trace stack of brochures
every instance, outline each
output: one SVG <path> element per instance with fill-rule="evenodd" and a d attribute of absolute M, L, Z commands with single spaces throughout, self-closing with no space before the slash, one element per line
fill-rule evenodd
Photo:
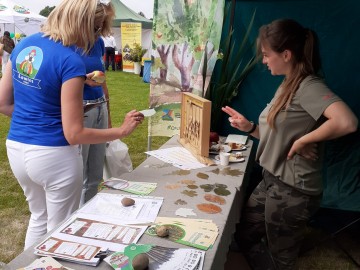
<path fill-rule="evenodd" d="M 121 194 L 98 193 L 97 195 L 74 214 L 58 228 L 53 231 L 50 236 L 35 247 L 34 254 L 41 256 L 47 256 L 80 264 L 92 266 L 97 266 L 107 251 L 123 251 L 128 245 L 136 243 L 148 227 L 147 223 L 152 223 L 156 218 L 163 201 L 162 197 L 155 197 L 134 195 L 125 195 L 126 197 L 134 200 L 135 204 L 130 207 L 123 206 L 120 202 L 125 196 Z"/>
<path fill-rule="evenodd" d="M 139 254 L 145 254 L 149 259 L 149 264 L 147 269 L 156 270 L 199 270 L 203 269 L 205 252 L 200 250 L 187 248 L 172 248 L 154 245 L 140 245 L 132 244 L 125 248 L 124 252 L 116 252 L 109 256 L 103 260 L 117 270 L 128 270 L 133 269 L 132 264 L 133 259 Z"/>
<path fill-rule="evenodd" d="M 48 256 L 76 263 L 92 266 L 96 266 L 100 263 L 100 258 L 96 255 L 101 251 L 101 247 L 92 245 L 78 243 L 52 237 L 51 236 L 39 245 L 35 247 L 34 255 L 44 256 Z"/>

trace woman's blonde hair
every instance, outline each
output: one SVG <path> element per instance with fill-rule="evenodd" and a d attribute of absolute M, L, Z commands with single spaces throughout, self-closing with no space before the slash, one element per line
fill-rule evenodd
<path fill-rule="evenodd" d="M 321 65 L 320 57 L 318 47 L 318 42 L 316 34 L 312 30 L 305 28 L 295 21 L 290 19 L 278 19 L 267 25 L 262 26 L 259 31 L 259 35 L 257 41 L 257 49 L 258 55 L 261 55 L 261 45 L 268 45 L 273 52 L 281 53 L 286 50 L 290 50 L 292 54 L 293 73 L 290 76 L 285 78 L 278 91 L 280 91 L 267 117 L 267 121 L 271 128 L 276 129 L 275 124 L 275 118 L 281 110 L 287 108 L 299 87 L 302 80 L 309 75 L 317 75 L 320 69 Z"/>
<path fill-rule="evenodd" d="M 93 46 L 98 36 L 95 34 L 102 35 L 106 35 L 111 32 L 112 21 L 115 15 L 114 7 L 111 3 L 105 4 L 100 3 L 99 0 L 63 0 L 50 14 L 44 25 L 42 26 L 41 30 L 44 34 L 44 35 L 57 42 L 60 41 L 65 46 L 75 45 L 78 47 L 83 49 L 86 54 Z"/>

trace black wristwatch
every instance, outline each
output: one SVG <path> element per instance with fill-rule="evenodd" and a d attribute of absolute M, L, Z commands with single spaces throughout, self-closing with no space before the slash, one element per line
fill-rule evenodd
<path fill-rule="evenodd" d="M 256 129 L 257 125 L 252 121 L 249 122 L 252 124 L 252 128 L 248 131 L 246 133 L 250 134 L 254 132 Z"/>

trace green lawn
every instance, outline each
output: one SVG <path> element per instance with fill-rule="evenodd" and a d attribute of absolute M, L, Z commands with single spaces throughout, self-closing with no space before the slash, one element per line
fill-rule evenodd
<path fill-rule="evenodd" d="M 0 262 L 8 262 L 22 252 L 24 239 L 29 216 L 28 207 L 21 189 L 13 175 L 9 166 L 6 154 L 5 142 L 9 125 L 9 120 L 7 117 L 0 115 L 0 205 Z M 149 92 L 149 84 L 144 83 L 138 75 L 118 71 L 114 72 L 109 71 L 107 73 L 107 81 L 110 94 L 110 106 L 112 122 L 113 126 L 119 126 L 123 118 L 127 112 L 133 109 L 141 110 L 148 108 Z M 299 269 L 308 270 L 318 269 L 321 270 L 352 270 L 356 268 L 349 260 L 336 246 L 323 244 L 310 252 L 303 255 L 299 261 Z M 147 131 L 147 119 L 129 137 L 122 139 L 129 146 L 129 152 L 133 162 L 134 167 L 138 166 L 147 157 L 144 153 L 147 149 L 148 140 Z M 165 137 L 152 138 L 151 149 L 156 149 L 169 139 Z"/>
<path fill-rule="evenodd" d="M 149 108 L 149 93 L 150 87 L 148 83 L 144 83 L 141 77 L 138 76 L 131 73 L 119 72 L 112 72 L 110 71 L 106 73 L 107 75 L 107 83 L 110 93 L 110 108 L 112 123 L 113 127 L 120 125 L 126 113 L 133 109 L 141 110 Z M 133 162 L 134 167 L 140 164 L 147 156 L 143 153 L 147 151 L 148 143 L 148 122 L 146 118 L 145 120 L 129 137 L 122 139 L 129 147 L 129 152 Z M 161 137 L 152 138 L 151 143 L 151 148 L 156 149 L 165 142 L 169 138 Z"/>

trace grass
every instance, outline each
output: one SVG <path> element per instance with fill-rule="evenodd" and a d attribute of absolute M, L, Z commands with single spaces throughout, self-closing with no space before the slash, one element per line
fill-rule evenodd
<path fill-rule="evenodd" d="M 112 123 L 113 126 L 117 126 L 121 124 L 122 120 L 127 112 L 133 109 L 141 110 L 149 108 L 149 84 L 143 82 L 141 77 L 137 75 L 121 72 L 113 72 L 107 72 L 107 82 L 110 98 L 110 108 Z M 121 140 L 129 146 L 129 151 L 134 167 L 135 167 L 145 160 L 146 156 L 145 151 L 147 151 L 148 143 L 148 122 L 147 119 L 129 136 Z M 151 148 L 156 149 L 169 139 L 168 138 L 160 137 L 154 137 L 151 142 Z"/>
<path fill-rule="evenodd" d="M 5 142 L 9 126 L 9 119 L 0 114 L 0 212 L 0 261 L 7 263 L 23 251 L 23 246 L 29 215 L 28 207 L 21 189 L 11 171 L 6 154 Z M 132 109 L 136 109 L 140 110 L 148 108 L 149 92 L 149 84 L 144 83 L 141 77 L 130 73 L 109 71 L 107 74 L 107 82 L 110 93 L 110 107 L 112 122 L 113 126 L 119 126 L 126 113 Z M 356 268 L 346 256 L 335 246 L 330 244 L 323 244 L 301 256 L 299 262 L 299 269 L 304 270 L 310 270 L 314 269 L 323 270 L 352 270 Z M 122 140 L 128 145 L 130 154 L 134 168 L 147 158 L 145 152 L 148 146 L 147 119 L 132 134 Z M 156 137 L 152 138 L 151 149 L 156 149 L 169 139 L 165 137 Z"/>

